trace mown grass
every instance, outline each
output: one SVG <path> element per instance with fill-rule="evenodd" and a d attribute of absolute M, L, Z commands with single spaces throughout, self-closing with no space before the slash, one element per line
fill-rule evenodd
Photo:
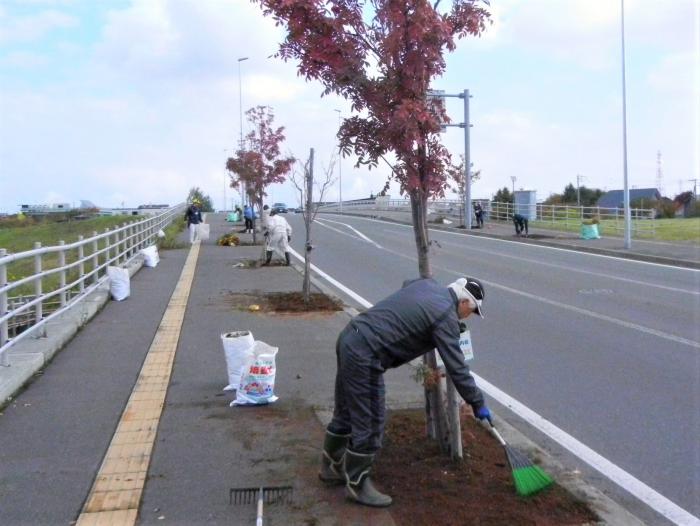
<path fill-rule="evenodd" d="M 77 241 L 79 236 L 91 237 L 95 231 L 99 234 L 104 232 L 107 228 L 111 229 L 136 220 L 141 220 L 144 216 L 105 216 L 84 220 L 76 220 L 61 222 L 42 221 L 38 222 L 28 219 L 21 222 L 15 220 L 11 221 L 0 221 L 0 248 L 6 248 L 10 254 L 33 249 L 35 242 L 41 242 L 43 247 L 57 245 L 61 239 L 67 244 Z"/>
<path fill-rule="evenodd" d="M 108 230 L 112 230 L 125 224 L 144 219 L 143 216 L 105 216 L 84 220 L 59 222 L 45 221 L 36 222 L 30 219 L 20 221 L 14 220 L 0 221 L 0 248 L 6 248 L 9 254 L 22 252 L 33 249 L 35 242 L 40 242 L 43 247 L 57 246 L 61 240 L 68 244 L 78 241 L 81 235 L 85 238 L 93 237 L 94 232 L 101 234 Z M 7 278 L 10 283 L 35 273 L 35 258 L 24 258 L 7 265 Z M 42 293 L 45 294 L 59 288 L 61 277 L 59 273 L 54 273 L 42 278 Z M 41 255 L 41 269 L 45 271 L 59 267 L 59 252 Z M 107 261 L 107 254 L 100 254 L 83 264 L 85 274 Z M 10 290 L 9 296 L 31 295 L 35 294 L 35 285 L 26 284 Z M 66 264 L 78 261 L 79 257 L 78 248 L 64 251 Z M 65 276 L 66 284 L 76 280 L 80 274 L 80 270 L 77 266 L 70 269 Z M 87 257 L 96 252 L 92 242 L 83 246 L 83 256 Z M 97 251 L 104 249 L 108 241 L 104 239 L 97 242 Z M 78 291 L 77 285 L 71 292 Z M 110 256 L 114 257 L 115 249 Z M 91 281 L 97 280 L 94 275 Z"/>
<path fill-rule="evenodd" d="M 632 235 L 636 238 L 663 241 L 683 241 L 700 242 L 700 218 L 675 218 L 667 219 L 632 221 Z M 530 221 L 530 227 L 544 229 L 572 232 L 580 232 L 580 224 L 570 221 Z M 598 226 L 601 236 L 624 236 L 624 221 L 602 220 Z"/>
<path fill-rule="evenodd" d="M 174 249 L 186 247 L 188 244 L 178 239 L 181 232 L 185 229 L 186 223 L 183 217 L 179 217 L 164 229 L 165 237 L 160 239 L 158 242 L 159 249 Z"/>

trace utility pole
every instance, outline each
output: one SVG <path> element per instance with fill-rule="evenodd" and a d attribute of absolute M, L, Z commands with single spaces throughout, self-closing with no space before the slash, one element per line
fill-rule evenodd
<path fill-rule="evenodd" d="M 624 0 L 620 0 L 621 10 L 621 32 L 622 94 L 622 117 L 623 139 L 623 177 L 624 181 L 623 200 L 625 224 L 624 239 L 624 249 L 631 249 L 631 220 L 630 199 L 628 183 L 627 148 L 627 132 L 626 109 L 626 85 L 625 62 L 625 41 L 624 18 Z"/>
<path fill-rule="evenodd" d="M 585 177 L 577 173 L 576 179 L 577 177 L 577 206 L 579 207 L 581 206 L 580 191 L 580 181 Z"/>
<path fill-rule="evenodd" d="M 243 151 L 243 147 L 244 141 L 243 142 L 242 106 L 242 91 L 241 68 L 241 62 L 249 59 L 246 57 L 241 57 L 237 59 L 238 61 L 239 90 L 239 122 L 240 130 L 239 149 Z M 245 183 L 241 182 L 241 204 L 243 209 L 245 206 L 246 192 Z"/>
<path fill-rule="evenodd" d="M 698 179 L 696 178 L 694 179 L 689 179 L 688 182 L 693 182 L 693 194 L 695 198 L 696 202 L 698 198 L 697 189 L 697 185 Z"/>
<path fill-rule="evenodd" d="M 465 221 L 465 228 L 470 231 L 472 225 L 471 202 L 471 172 L 470 149 L 470 135 L 469 130 L 471 126 L 469 119 L 469 100 L 471 96 L 468 89 L 464 89 L 462 93 L 454 94 L 447 94 L 440 90 L 428 90 L 427 97 L 434 99 L 443 99 L 449 97 L 464 99 L 464 122 L 459 124 L 454 124 L 440 123 L 442 127 L 459 127 L 464 129 L 465 169 L 465 182 L 464 186 L 465 192 L 464 199 Z"/>

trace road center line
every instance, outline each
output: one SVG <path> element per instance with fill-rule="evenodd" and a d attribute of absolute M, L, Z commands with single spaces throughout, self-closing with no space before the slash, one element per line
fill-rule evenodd
<path fill-rule="evenodd" d="M 192 245 L 178 281 L 145 359 L 139 375 L 77 522 L 77 526 L 131 526 L 135 524 L 151 458 L 152 451 L 169 383 L 183 320 L 193 280 L 201 242 L 197 241 Z"/>
<path fill-rule="evenodd" d="M 516 414 L 535 428 L 588 464 L 616 484 L 674 523 L 685 526 L 700 526 L 700 518 L 693 515 L 615 464 L 593 450 L 546 419 L 483 378 L 473 373 L 478 384 L 481 389 L 500 403 L 510 409 Z M 367 309 L 373 305 L 368 301 L 312 264 L 311 269 L 317 274 L 355 300 Z M 303 262 L 303 257 L 295 251 L 291 250 L 294 256 Z"/>

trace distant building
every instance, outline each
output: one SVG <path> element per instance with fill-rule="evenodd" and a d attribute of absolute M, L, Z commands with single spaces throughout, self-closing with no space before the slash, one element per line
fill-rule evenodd
<path fill-rule="evenodd" d="M 607 192 L 600 197 L 597 202 L 597 206 L 603 208 L 624 208 L 624 190 L 613 190 Z M 629 195 L 630 203 L 643 199 L 649 202 L 655 201 L 657 202 L 661 200 L 661 195 L 657 188 L 646 188 L 644 189 L 629 189 Z"/>
<path fill-rule="evenodd" d="M 20 205 L 20 212 L 29 216 L 43 216 L 53 214 L 70 212 L 73 208 L 70 203 L 57 203 L 53 204 L 24 204 Z"/>
<path fill-rule="evenodd" d="M 171 207 L 167 204 L 150 204 L 146 205 L 140 205 L 135 208 L 100 208 L 98 213 L 102 216 L 112 216 L 127 215 L 131 216 L 148 215 L 156 215 L 169 209 Z"/>

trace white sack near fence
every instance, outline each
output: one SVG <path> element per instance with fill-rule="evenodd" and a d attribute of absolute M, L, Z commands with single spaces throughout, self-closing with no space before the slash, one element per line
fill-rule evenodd
<path fill-rule="evenodd" d="M 210 225 L 205 223 L 200 223 L 198 226 L 198 238 L 202 241 L 206 241 L 209 239 L 210 235 Z"/>
<path fill-rule="evenodd" d="M 166 236 L 165 232 L 161 229 L 159 229 L 156 235 L 157 235 L 158 238 L 165 238 Z"/>
<path fill-rule="evenodd" d="M 152 245 L 146 248 L 145 248 L 140 251 L 144 258 L 144 265 L 152 268 L 156 267 L 160 260 L 159 257 L 158 250 L 156 245 Z"/>
<path fill-rule="evenodd" d="M 252 354 L 244 367 L 239 388 L 236 393 L 236 399 L 229 405 L 258 405 L 272 403 L 279 399 L 274 394 L 274 388 L 276 372 L 276 355 L 278 351 L 278 347 L 273 347 L 261 341 L 255 341 Z"/>
<path fill-rule="evenodd" d="M 110 286 L 110 292 L 113 299 L 117 301 L 121 301 L 129 297 L 130 293 L 130 278 L 128 270 L 114 266 L 107 266 L 107 274 L 109 278 Z"/>
<path fill-rule="evenodd" d="M 253 353 L 254 339 L 251 331 L 233 331 L 221 335 L 222 342 L 226 361 L 228 377 L 228 385 L 222 390 L 227 391 L 237 390 L 240 384 L 242 371 L 244 367 Z"/>

